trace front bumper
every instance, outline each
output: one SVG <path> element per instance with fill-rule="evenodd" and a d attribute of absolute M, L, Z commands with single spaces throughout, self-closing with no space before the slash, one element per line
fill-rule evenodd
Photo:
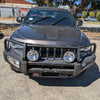
<path fill-rule="evenodd" d="M 94 64 L 96 56 L 94 55 L 90 55 L 92 56 L 87 57 L 80 63 L 74 62 L 76 63 L 66 63 L 63 61 L 58 62 L 56 61 L 49 61 L 33 62 L 33 63 L 31 62 L 23 61 L 22 57 L 18 56 L 15 54 L 11 52 L 4 51 L 4 56 L 5 62 L 6 60 L 9 64 L 13 65 L 14 68 L 25 74 L 27 74 L 34 75 L 35 77 L 35 73 L 38 73 L 37 77 L 58 77 L 56 78 L 60 77 L 64 77 L 62 78 L 67 77 L 65 78 L 69 77 L 73 77 L 76 76 L 88 68 Z M 8 59 L 8 57 L 11 57 L 19 61 L 19 67 L 18 69 L 15 64 L 14 66 Z M 83 64 L 86 66 L 82 67 L 82 65 Z M 40 66 L 42 67 L 39 67 Z M 50 67 L 47 67 L 48 66 Z"/>
<path fill-rule="evenodd" d="M 6 42 L 8 41 L 15 42 L 15 41 L 10 40 L 6 40 L 5 43 L 5 47 L 4 56 L 5 62 L 6 60 L 9 64 L 13 65 L 14 68 L 25 74 L 27 74 L 39 77 L 52 77 L 63 78 L 72 77 L 76 76 L 91 66 L 95 63 L 95 58 L 96 58 L 95 54 L 96 46 L 95 44 L 90 44 L 93 45 L 94 45 L 94 47 L 92 55 L 86 57 L 82 60 L 80 60 L 79 54 L 80 54 L 79 50 L 79 46 L 78 45 L 77 56 L 77 61 L 73 63 L 67 63 L 63 60 L 52 60 L 54 61 L 47 60 L 35 62 L 31 62 L 24 59 L 26 59 L 26 49 L 25 49 L 24 48 L 23 54 L 23 56 L 20 56 L 14 52 L 8 50 L 7 45 L 6 47 Z M 19 67 L 18 67 L 10 61 L 9 61 L 8 57 L 9 59 L 9 57 L 15 60 L 15 61 L 19 61 Z M 25 48 L 26 44 L 22 44 L 17 42 L 16 43 L 23 45 L 24 47 Z"/>

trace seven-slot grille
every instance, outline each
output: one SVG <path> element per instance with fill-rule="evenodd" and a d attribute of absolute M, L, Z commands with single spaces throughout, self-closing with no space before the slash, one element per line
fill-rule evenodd
<path fill-rule="evenodd" d="M 77 55 L 77 49 L 75 48 L 59 48 L 45 47 L 40 47 L 32 46 L 28 46 L 27 53 L 28 51 L 34 49 L 32 50 L 37 50 L 39 54 L 40 58 L 41 59 L 54 60 L 63 60 L 63 56 L 65 52 L 70 51 L 74 52 L 76 57 Z"/>

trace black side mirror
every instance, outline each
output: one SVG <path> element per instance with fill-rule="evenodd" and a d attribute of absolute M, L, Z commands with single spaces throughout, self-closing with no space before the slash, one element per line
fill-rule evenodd
<path fill-rule="evenodd" d="M 83 25 L 83 21 L 82 20 L 78 20 L 77 24 L 78 26 L 82 26 Z"/>
<path fill-rule="evenodd" d="M 18 17 L 17 17 L 16 21 L 20 23 L 22 23 L 22 17 L 20 16 Z"/>

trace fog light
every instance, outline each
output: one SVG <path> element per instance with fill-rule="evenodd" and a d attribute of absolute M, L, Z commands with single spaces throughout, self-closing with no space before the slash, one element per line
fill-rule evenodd
<path fill-rule="evenodd" d="M 15 60 L 14 59 L 14 64 L 19 65 L 19 61 Z"/>
<path fill-rule="evenodd" d="M 69 51 L 67 52 L 65 52 L 64 56 L 64 60 L 67 62 L 73 62 L 75 59 L 75 54 L 73 52 Z"/>
<path fill-rule="evenodd" d="M 9 57 L 7 57 L 9 62 L 16 67 L 19 68 L 19 61 L 13 58 L 8 56 Z"/>
<path fill-rule="evenodd" d="M 35 50 L 30 50 L 27 54 L 27 56 L 28 60 L 33 61 L 37 61 L 39 58 L 39 53 Z"/>
<path fill-rule="evenodd" d="M 82 69 L 84 69 L 86 65 L 86 63 L 82 63 Z"/>
<path fill-rule="evenodd" d="M 85 64 L 83 62 L 82 67 L 85 67 Z"/>

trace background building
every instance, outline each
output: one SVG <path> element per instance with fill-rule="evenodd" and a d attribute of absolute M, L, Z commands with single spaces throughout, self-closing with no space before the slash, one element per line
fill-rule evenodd
<path fill-rule="evenodd" d="M 32 7 L 38 6 L 34 3 L 31 3 L 27 1 L 23 0 L 12 0 L 13 2 L 13 8 L 12 10 L 12 5 L 11 0 L 1 0 L 0 7 L 0 17 L 12 17 L 13 15 L 13 11 L 14 13 L 15 18 L 16 17 L 19 16 L 19 10 L 23 9 L 23 8 L 28 10 Z M 26 10 L 22 11 L 21 12 L 21 16 L 22 14 L 26 15 L 28 13 L 24 11 Z"/>
<path fill-rule="evenodd" d="M 37 4 L 33 3 L 23 0 L 12 0 L 14 8 L 15 7 L 28 8 L 33 7 L 31 6 L 35 7 L 36 5 Z M 0 7 L 11 7 L 11 0 L 1 0 Z"/>

